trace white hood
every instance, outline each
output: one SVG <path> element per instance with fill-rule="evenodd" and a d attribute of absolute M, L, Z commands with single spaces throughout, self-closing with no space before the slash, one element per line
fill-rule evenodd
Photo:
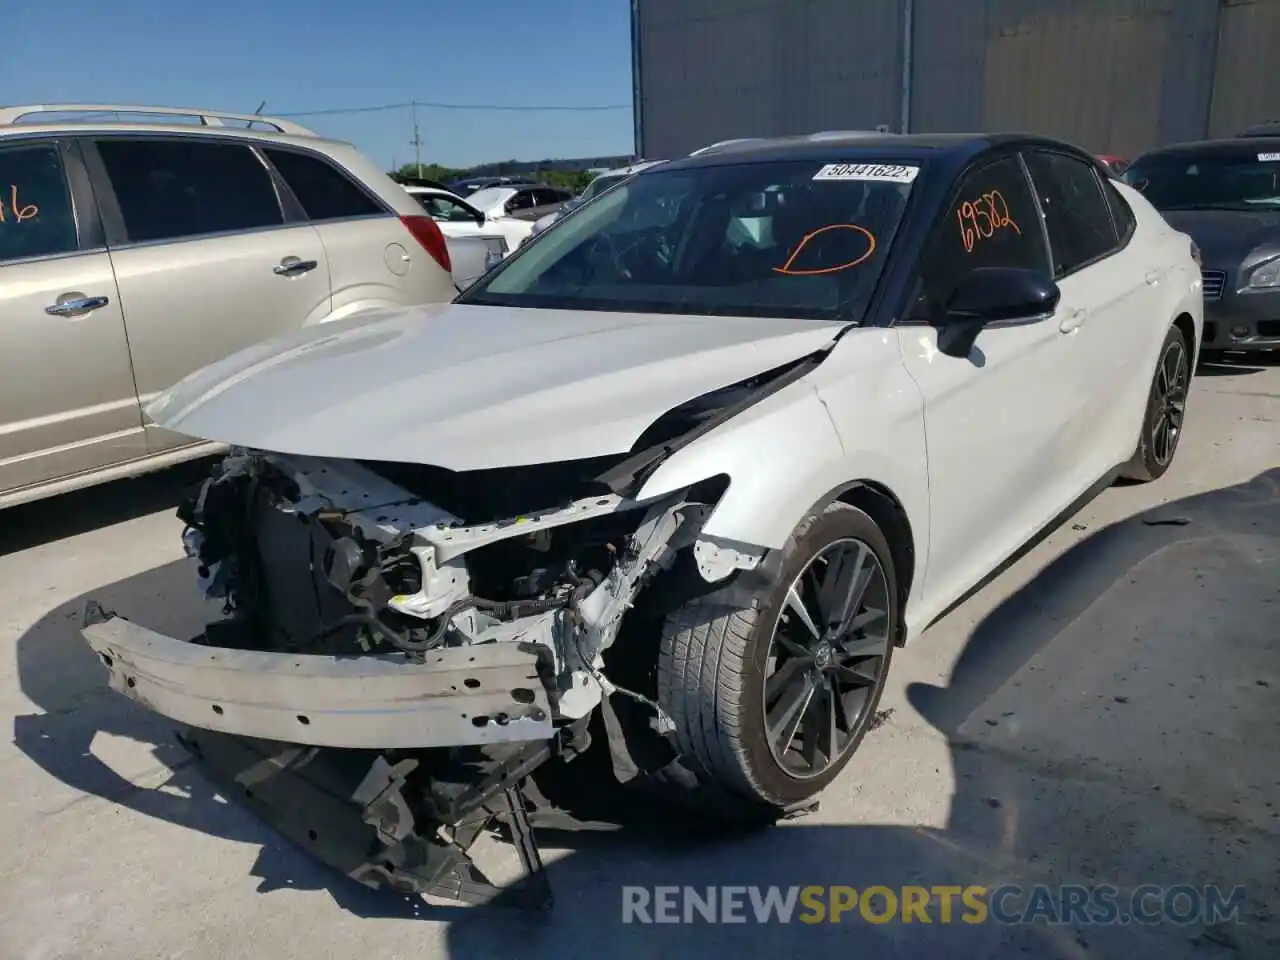
<path fill-rule="evenodd" d="M 377 312 L 302 330 L 246 349 L 187 377 L 148 406 L 147 413 L 158 425 L 196 438 L 285 453 L 337 458 L 413 462 L 462 470 L 568 460 L 627 452 L 652 421 L 681 403 L 809 354 L 830 342 L 841 326 L 830 322 L 766 318 L 698 317 L 453 305 Z"/>

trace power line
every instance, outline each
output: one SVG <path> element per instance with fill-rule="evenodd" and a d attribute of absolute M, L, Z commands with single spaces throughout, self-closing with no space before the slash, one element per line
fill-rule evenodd
<path fill-rule="evenodd" d="M 569 112 L 600 112 L 632 109 L 632 104 L 552 105 L 494 104 L 487 103 L 469 104 L 416 101 L 368 106 L 282 113 L 274 114 L 283 118 L 292 118 L 382 112 L 417 107 L 441 110 L 478 111 L 516 111 Z"/>

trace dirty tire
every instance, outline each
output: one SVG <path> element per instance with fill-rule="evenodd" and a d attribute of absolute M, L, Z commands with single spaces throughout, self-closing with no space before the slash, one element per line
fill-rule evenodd
<path fill-rule="evenodd" d="M 1162 390 L 1162 373 L 1171 351 L 1180 350 L 1183 375 L 1181 399 L 1184 413 L 1191 375 L 1189 346 L 1184 335 L 1177 326 L 1172 325 L 1161 347 L 1149 392 L 1137 448 L 1131 460 L 1120 469 L 1120 477 L 1126 480 L 1145 483 L 1158 479 L 1168 470 L 1176 456 L 1185 421 L 1180 418 L 1172 449 L 1164 459 L 1158 456 L 1156 432 L 1167 399 Z"/>
<path fill-rule="evenodd" d="M 724 820 L 775 820 L 790 810 L 802 807 L 838 776 L 849 761 L 873 720 L 891 660 L 900 614 L 897 583 L 890 549 L 883 533 L 868 514 L 843 502 L 835 502 L 801 522 L 783 549 L 762 569 L 684 603 L 666 618 L 661 639 L 657 674 L 659 702 L 677 726 L 674 736 L 685 791 L 705 809 L 714 809 Z M 883 570 L 888 598 L 885 628 L 890 639 L 877 680 L 870 689 L 843 755 L 822 773 L 802 780 L 792 776 L 774 758 L 765 733 L 764 682 L 774 630 L 790 584 L 823 549 L 845 538 L 855 538 L 871 549 Z"/>

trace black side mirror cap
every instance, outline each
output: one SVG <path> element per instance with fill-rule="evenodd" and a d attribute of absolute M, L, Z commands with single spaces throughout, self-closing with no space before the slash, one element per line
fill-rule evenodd
<path fill-rule="evenodd" d="M 1062 295 L 1056 282 L 1043 271 L 1008 267 L 977 267 L 962 277 L 949 299 L 943 315 L 937 322 L 939 329 L 939 350 L 949 356 L 968 357 L 981 330 L 990 324 L 1028 322 L 1053 314 Z"/>

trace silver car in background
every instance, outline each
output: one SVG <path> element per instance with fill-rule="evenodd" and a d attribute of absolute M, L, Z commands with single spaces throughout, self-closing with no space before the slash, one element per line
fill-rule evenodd
<path fill-rule="evenodd" d="M 0 508 L 213 453 L 217 447 L 156 427 L 144 418 L 143 405 L 189 373 L 284 331 L 371 310 L 450 301 L 457 293 L 442 231 L 411 196 L 354 147 L 319 136 L 285 119 L 160 107 L 73 104 L 0 108 L 0 373 Z"/>

